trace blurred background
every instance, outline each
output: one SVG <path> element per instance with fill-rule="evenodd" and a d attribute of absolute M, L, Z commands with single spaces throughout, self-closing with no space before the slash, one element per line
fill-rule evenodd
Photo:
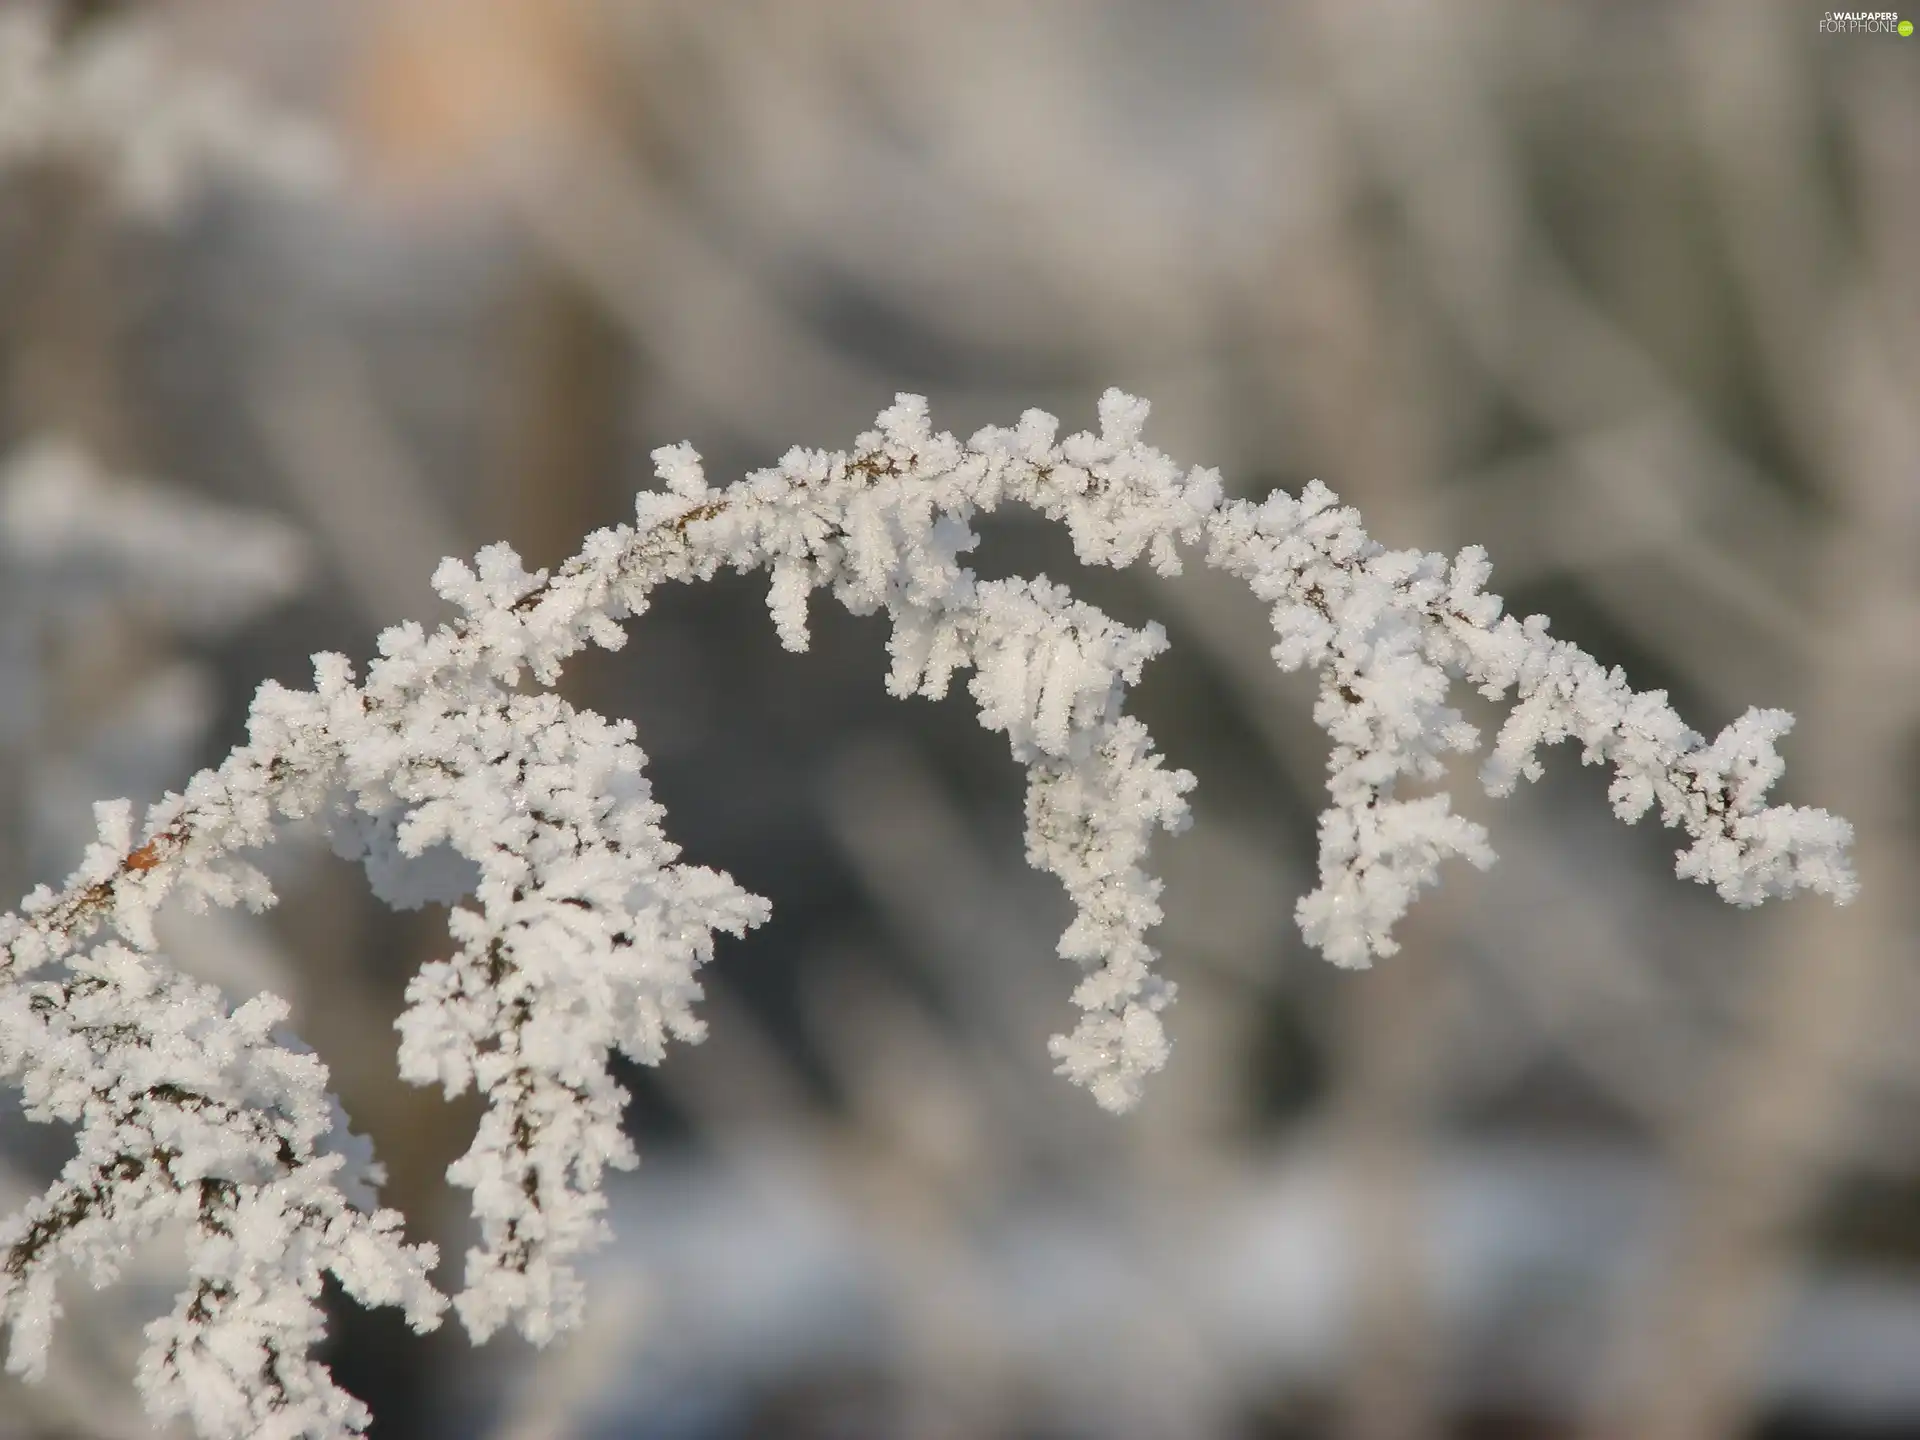
<path fill-rule="evenodd" d="M 1855 821 L 1863 896 L 1736 911 L 1671 875 L 1672 837 L 1611 818 L 1602 775 L 1556 753 L 1546 779 L 1496 806 L 1461 766 L 1456 793 L 1503 857 L 1419 902 L 1390 963 L 1342 974 L 1304 949 L 1290 915 L 1311 882 L 1325 758 L 1309 681 L 1275 672 L 1263 608 L 1222 578 L 1082 574 L 1064 537 L 1015 514 L 987 524 L 982 574 L 1048 573 L 1124 619 L 1170 630 L 1136 703 L 1172 762 L 1197 772 L 1196 826 L 1158 845 L 1175 1054 L 1137 1114 L 1116 1121 L 1047 1070 L 1073 977 L 1052 952 L 1068 903 L 1022 862 L 1020 773 L 966 706 L 885 698 L 882 624 L 816 609 L 813 653 L 779 651 L 753 578 L 660 595 L 624 653 L 575 662 L 570 698 L 634 720 L 674 839 L 774 903 L 774 920 L 710 967 L 707 1042 L 627 1077 L 643 1166 L 617 1180 L 587 1328 L 543 1353 L 338 1306 L 330 1358 L 386 1436 L 722 1440 L 738 1437 L 1573 1437 L 1610 1440 L 1920 1435 L 1920 969 L 1913 909 L 1920 718 L 1920 37 L 1823 33 L 1815 5 L 1064 0 L 489 0 L 6 0 L 0 27 L 0 875 L 9 896 L 67 873 L 103 797 L 151 799 L 226 752 L 263 677 L 304 687 L 317 648 L 365 661 L 385 624 L 445 618 L 427 582 L 437 560 L 503 537 L 543 565 L 629 512 L 655 446 L 690 438 L 722 480 L 799 445 L 844 447 L 900 389 L 961 435 L 1040 405 L 1081 429 L 1108 384 L 1150 397 L 1154 443 L 1252 496 L 1322 478 L 1391 546 L 1491 551 L 1494 589 L 1714 732 L 1752 703 L 1798 713 L 1782 795 Z M 476 1111 L 397 1083 L 391 1025 L 407 975 L 444 945 L 444 912 L 391 915 L 311 836 L 265 856 L 283 899 L 268 917 L 174 917 L 171 952 L 234 995 L 280 992 L 391 1172 L 386 1194 L 459 1270 L 467 1197 L 443 1182 Z M 141 1324 L 169 1294 L 177 1259 L 160 1246 L 118 1290 L 74 1288 L 53 1377 L 0 1392 L 0 1436 L 146 1435 L 130 1385 Z M 0 1203 L 18 1203 L 65 1152 L 0 1101 Z"/>

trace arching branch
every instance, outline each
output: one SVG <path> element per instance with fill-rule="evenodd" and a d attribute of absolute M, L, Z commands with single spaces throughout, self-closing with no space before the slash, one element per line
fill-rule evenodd
<path fill-rule="evenodd" d="M 1055 442 L 1056 422 L 1038 411 L 964 441 L 931 430 L 923 401 L 903 395 L 848 452 L 791 451 L 774 467 L 714 488 L 686 446 L 655 452 L 664 489 L 638 496 L 635 523 L 597 532 L 556 571 L 530 574 L 504 545 L 440 566 L 434 585 L 462 614 L 430 634 L 412 623 L 385 631 L 363 681 L 340 656 L 319 655 L 311 692 L 261 686 L 245 746 L 149 810 L 137 839 L 125 806 L 103 809 L 101 839 L 62 892 L 41 891 L 0 924 L 0 1069 L 24 1083 L 33 1115 L 82 1125 L 78 1166 L 1 1233 L 0 1316 L 14 1326 L 16 1363 L 31 1365 L 53 1313 L 49 1264 L 56 1255 L 107 1272 L 112 1251 L 173 1214 L 195 1222 L 195 1289 L 154 1333 L 144 1381 L 157 1410 L 189 1409 L 207 1435 L 353 1433 L 365 1418 L 301 1357 L 319 1331 L 311 1300 L 326 1268 L 368 1303 L 402 1302 L 425 1325 L 441 1304 L 423 1277 L 431 1252 L 398 1244 L 398 1216 L 358 1214 L 339 1197 L 320 1065 L 271 1039 L 277 1001 L 237 1009 L 167 973 L 150 936 L 154 909 L 175 891 L 194 904 L 269 903 L 265 880 L 239 857 L 284 819 L 321 818 L 393 904 L 449 899 L 454 953 L 414 978 L 399 1029 L 405 1078 L 486 1095 L 479 1135 L 448 1177 L 472 1191 L 481 1231 L 456 1306 L 477 1339 L 508 1323 L 545 1342 L 579 1314 L 573 1258 L 602 1239 L 603 1170 L 632 1164 L 611 1057 L 657 1062 L 669 1038 L 699 1038 L 697 974 L 715 934 L 761 923 L 768 907 L 720 873 L 677 863 L 630 727 L 517 688 L 527 674 L 543 686 L 588 642 L 615 649 L 657 585 L 710 578 L 723 566 L 770 573 L 769 609 L 785 645 L 805 649 L 808 596 L 825 589 L 853 612 L 889 614 L 892 694 L 940 696 L 964 669 L 982 721 L 1028 770 L 1028 859 L 1060 878 L 1077 911 L 1058 948 L 1082 967 L 1077 1028 L 1052 1042 L 1059 1069 L 1112 1110 L 1127 1109 L 1168 1054 L 1160 1016 L 1173 990 L 1153 972 L 1159 885 L 1143 867 L 1151 831 L 1184 825 L 1190 775 L 1166 768 L 1122 700 L 1165 634 L 1121 625 L 1044 578 L 982 582 L 965 565 L 975 515 L 1018 502 L 1066 525 L 1082 563 L 1180 570 L 1182 545 L 1243 580 L 1272 610 L 1277 665 L 1321 672 L 1316 719 L 1333 740 L 1317 887 L 1296 910 L 1305 938 L 1342 966 L 1394 953 L 1393 926 L 1449 855 L 1491 864 L 1485 830 L 1451 812 L 1448 795 L 1401 796 L 1402 781 L 1432 781 L 1478 737 L 1446 701 L 1455 681 L 1517 700 L 1481 776 L 1494 795 L 1540 773 L 1539 747 L 1572 738 L 1614 769 L 1613 807 L 1630 822 L 1653 807 L 1692 838 L 1676 869 L 1742 906 L 1801 888 L 1850 899 L 1849 825 L 1824 811 L 1765 804 L 1789 715 L 1752 710 L 1708 743 L 1666 704 L 1485 593 L 1486 556 L 1387 551 L 1316 481 L 1299 496 L 1229 501 L 1214 471 L 1182 468 L 1141 440 L 1145 403 L 1108 391 L 1098 431 Z M 253 1355 L 271 1384 L 236 1378 L 218 1405 L 191 1400 L 184 1355 Z"/>

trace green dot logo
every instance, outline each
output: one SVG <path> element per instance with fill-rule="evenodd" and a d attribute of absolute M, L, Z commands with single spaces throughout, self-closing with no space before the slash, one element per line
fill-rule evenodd
<path fill-rule="evenodd" d="M 1898 22 L 1898 33 L 1903 37 L 1911 37 L 1914 31 L 1914 24 L 1912 20 L 1903 19 Z"/>

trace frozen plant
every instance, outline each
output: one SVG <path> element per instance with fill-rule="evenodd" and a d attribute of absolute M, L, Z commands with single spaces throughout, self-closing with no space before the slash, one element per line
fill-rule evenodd
<path fill-rule="evenodd" d="M 107 474 L 76 446 L 41 438 L 0 460 L 0 782 L 0 825 L 16 853 L 0 854 L 0 873 L 47 872 L 54 854 L 66 863 L 85 841 L 69 822 L 75 797 L 92 798 L 113 785 L 151 796 L 177 777 L 213 712 L 213 679 L 202 664 L 178 652 L 176 638 L 220 634 L 286 598 L 303 581 L 308 559 L 297 535 L 272 517 L 231 510 L 160 486 Z M 23 1405 L 16 1386 L 0 1405 L 22 1425 L 58 1428 L 82 1413 L 97 1433 L 147 1433 L 130 1385 L 124 1419 L 118 1395 L 101 1392 L 97 1358 L 79 1366 L 71 1340 L 65 1362 L 53 1351 L 48 1386 Z M 184 965 L 241 993 L 280 985 L 289 975 L 283 957 L 248 933 L 251 918 L 220 912 L 200 917 L 167 916 L 196 926 Z M 83 1306 L 78 1319 L 87 1346 L 135 1355 L 143 1316 L 124 1304 Z M 185 1268 L 131 1256 L 135 1286 L 177 1288 Z M 0 1152 L 0 1187 L 7 1208 L 33 1189 Z"/>
<path fill-rule="evenodd" d="M 1611 762 L 1615 811 L 1631 822 L 1653 807 L 1691 839 L 1676 868 L 1742 906 L 1802 888 L 1850 899 L 1849 824 L 1821 810 L 1765 805 L 1789 715 L 1755 709 L 1708 742 L 1666 705 L 1485 592 L 1486 556 L 1387 551 L 1316 481 L 1297 498 L 1227 499 L 1216 471 L 1181 468 L 1140 439 L 1146 403 L 1111 390 L 1100 402 L 1100 431 L 1056 441 L 1056 421 L 1037 411 L 963 441 L 930 429 L 924 401 L 903 395 L 848 452 L 791 451 L 774 467 L 714 488 L 688 446 L 655 452 L 663 489 L 638 496 L 635 524 L 598 531 L 556 571 L 528 573 L 506 545 L 439 567 L 435 588 L 463 614 L 430 634 L 412 622 L 387 629 L 363 678 L 339 655 L 318 655 L 312 691 L 260 687 L 246 744 L 135 819 L 124 803 L 99 807 L 100 837 L 63 890 L 38 889 L 0 928 L 0 1065 L 23 1086 L 30 1114 L 79 1126 L 79 1152 L 52 1190 L 0 1230 L 0 1313 L 13 1327 L 12 1365 L 32 1369 L 55 1315 L 53 1271 L 64 1259 L 105 1280 L 121 1250 L 171 1220 L 186 1222 L 194 1284 L 151 1333 L 141 1382 L 156 1415 L 189 1414 L 207 1436 L 352 1434 L 367 1417 L 311 1357 L 323 1271 L 366 1304 L 401 1304 L 423 1328 L 440 1315 L 430 1247 L 404 1244 L 396 1214 L 348 1205 L 328 1145 L 324 1066 L 275 1031 L 283 1007 L 263 996 L 230 1011 L 213 991 L 180 979 L 156 950 L 151 922 L 162 903 L 267 906 L 271 889 L 242 853 L 271 839 L 278 820 L 320 819 L 391 904 L 449 901 L 453 953 L 415 976 L 398 1029 L 405 1078 L 486 1097 L 479 1133 L 448 1179 L 472 1192 L 479 1231 L 454 1308 L 476 1341 L 508 1323 L 544 1343 L 580 1316 L 575 1258 L 602 1238 L 603 1170 L 635 1164 L 610 1054 L 653 1064 L 670 1038 L 699 1039 L 697 972 L 715 941 L 766 919 L 767 905 L 720 874 L 676 861 L 629 725 L 574 708 L 549 690 L 566 658 L 590 642 L 615 649 L 659 583 L 765 568 L 774 624 L 789 649 L 806 648 L 808 596 L 824 587 L 854 613 L 888 612 L 891 693 L 940 697 L 963 670 L 982 719 L 1028 771 L 1028 859 L 1061 879 L 1077 911 L 1058 948 L 1081 969 L 1078 1025 L 1051 1043 L 1058 1068 L 1112 1110 L 1126 1110 L 1169 1051 L 1160 1018 L 1173 989 L 1153 972 L 1159 885 L 1143 867 L 1150 833 L 1184 825 L 1190 775 L 1166 768 L 1123 698 L 1166 637 L 1120 624 L 1046 579 L 981 581 L 959 559 L 976 545 L 973 516 L 1014 501 L 1066 524 L 1081 562 L 1179 571 L 1182 545 L 1244 580 L 1272 610 L 1278 665 L 1321 674 L 1316 719 L 1333 741 L 1317 886 L 1296 909 L 1306 940 L 1346 967 L 1393 953 L 1392 927 L 1449 855 L 1491 864 L 1486 834 L 1437 795 L 1402 797 L 1402 780 L 1433 780 L 1477 735 L 1446 702 L 1454 679 L 1517 701 L 1481 774 L 1494 795 L 1540 773 L 1539 747 L 1577 737 L 1589 762 Z"/>

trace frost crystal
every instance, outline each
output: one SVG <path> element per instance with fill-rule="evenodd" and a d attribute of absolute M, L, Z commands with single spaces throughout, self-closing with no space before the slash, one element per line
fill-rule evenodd
<path fill-rule="evenodd" d="M 940 697 L 965 670 L 980 717 L 1028 771 L 1027 855 L 1060 879 L 1077 911 L 1058 948 L 1080 967 L 1078 1026 L 1051 1042 L 1060 1071 L 1123 1111 L 1169 1053 L 1161 1019 L 1173 989 L 1154 972 L 1159 883 L 1143 868 L 1151 832 L 1184 826 L 1191 775 L 1165 767 L 1123 699 L 1166 637 L 1120 624 L 1044 578 L 982 582 L 959 559 L 976 545 L 973 517 L 1013 501 L 1066 524 L 1082 562 L 1178 572 L 1183 545 L 1244 580 L 1272 612 L 1277 664 L 1320 672 L 1316 719 L 1333 741 L 1317 886 L 1296 911 L 1305 938 L 1342 966 L 1394 953 L 1393 926 L 1449 856 L 1492 863 L 1483 828 L 1453 814 L 1445 793 L 1402 797 L 1400 783 L 1436 780 L 1477 735 L 1446 702 L 1455 680 L 1518 699 L 1482 773 L 1491 794 L 1540 774 L 1539 747 L 1577 737 L 1588 761 L 1612 763 L 1614 808 L 1630 821 L 1652 808 L 1693 839 L 1677 868 L 1743 906 L 1801 888 L 1850 899 L 1849 825 L 1823 811 L 1765 806 L 1789 716 L 1753 710 L 1710 743 L 1535 619 L 1503 617 L 1478 548 L 1454 557 L 1384 550 L 1320 484 L 1256 503 L 1226 499 L 1217 473 L 1182 469 L 1140 440 L 1146 403 L 1109 391 L 1098 431 L 1055 442 L 1056 421 L 1037 411 L 964 442 L 930 429 L 924 401 L 903 395 L 849 453 L 794 450 L 773 467 L 716 489 L 685 445 L 655 452 L 664 489 L 638 496 L 636 524 L 597 532 L 556 572 L 528 574 L 507 546 L 441 565 L 434 584 L 463 616 L 429 635 L 413 623 L 388 629 L 363 680 L 341 656 L 319 655 L 312 691 L 260 688 L 246 745 L 148 812 L 136 838 L 126 806 L 102 807 L 100 840 L 63 892 L 40 891 L 0 925 L 0 1064 L 23 1085 L 32 1115 L 79 1125 L 81 1151 L 55 1188 L 0 1233 L 0 1316 L 14 1327 L 14 1364 L 31 1369 L 53 1316 L 53 1262 L 70 1259 L 104 1281 L 122 1245 L 171 1217 L 191 1222 L 195 1287 L 153 1332 L 143 1379 L 157 1412 L 189 1411 L 206 1435 L 353 1433 L 365 1418 L 305 1354 L 320 1326 L 313 1300 L 323 1269 L 367 1303 L 400 1303 L 424 1326 L 442 1303 L 423 1277 L 432 1253 L 398 1241 L 398 1217 L 347 1203 L 319 1061 L 271 1038 L 279 1004 L 263 997 L 229 1013 L 212 992 L 171 975 L 153 952 L 151 917 L 163 898 L 264 905 L 272 896 L 236 852 L 268 841 L 276 818 L 320 818 L 392 902 L 452 901 L 452 954 L 416 976 L 398 1029 L 406 1078 L 487 1098 L 478 1136 L 448 1177 L 472 1192 L 480 1229 L 455 1306 L 477 1339 L 510 1322 L 541 1343 L 579 1317 L 574 1258 L 602 1239 L 603 1171 L 634 1164 L 610 1056 L 655 1063 L 670 1038 L 699 1039 L 693 1007 L 715 930 L 738 934 L 768 911 L 721 873 L 676 863 L 631 730 L 522 685 L 553 683 L 564 660 L 589 642 L 616 649 L 654 587 L 732 568 L 770 573 L 769 611 L 785 645 L 806 648 L 808 598 L 823 589 L 855 613 L 888 613 L 891 693 Z"/>

